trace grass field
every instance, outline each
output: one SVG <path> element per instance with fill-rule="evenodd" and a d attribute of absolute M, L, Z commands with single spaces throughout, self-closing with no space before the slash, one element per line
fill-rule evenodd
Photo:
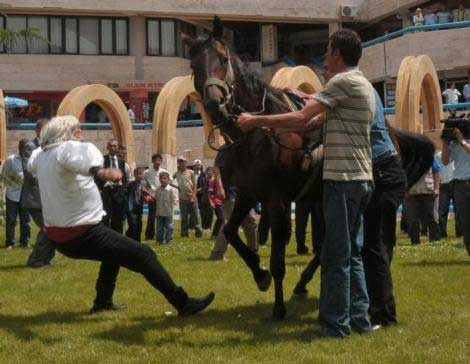
<path fill-rule="evenodd" d="M 173 246 L 158 246 L 148 241 L 178 283 L 182 285 L 192 294 L 200 295 L 214 289 L 217 298 L 207 311 L 190 318 L 178 318 L 173 308 L 138 275 L 125 270 L 121 270 L 114 301 L 129 305 L 126 311 L 87 315 L 94 296 L 94 285 L 99 265 L 94 262 L 71 260 L 59 254 L 51 267 L 39 270 L 24 268 L 29 249 L 0 249 L 0 363 L 208 363 L 219 362 L 242 363 L 416 363 L 470 363 L 470 261 L 461 242 L 453 238 L 430 244 L 426 242 L 416 248 L 401 235 L 393 266 L 400 325 L 363 336 L 355 334 L 346 340 L 318 339 L 315 334 L 319 328 L 318 319 L 319 276 L 314 277 L 308 300 L 288 300 L 288 317 L 282 322 L 271 321 L 273 287 L 266 293 L 258 292 L 249 271 L 230 248 L 227 262 L 212 262 L 207 260 L 212 244 L 208 239 L 177 238 Z M 311 256 L 297 256 L 293 241 L 288 247 L 285 287 L 288 299 L 301 271 Z M 260 251 L 264 265 L 268 265 L 269 247 L 263 247 Z"/>

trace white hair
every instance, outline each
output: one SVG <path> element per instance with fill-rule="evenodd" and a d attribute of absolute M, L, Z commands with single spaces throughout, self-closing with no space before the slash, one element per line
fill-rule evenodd
<path fill-rule="evenodd" d="M 43 149 L 49 149 L 54 147 L 66 141 L 70 140 L 74 140 L 73 134 L 76 130 L 80 128 L 80 123 L 78 119 L 74 116 L 70 115 L 60 116 L 52 118 L 42 129 L 40 135 L 40 144 Z"/>

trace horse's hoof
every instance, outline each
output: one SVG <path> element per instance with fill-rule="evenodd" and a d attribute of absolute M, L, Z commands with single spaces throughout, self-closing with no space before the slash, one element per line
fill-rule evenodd
<path fill-rule="evenodd" d="M 284 319 L 286 315 L 286 310 L 285 306 L 283 306 L 277 307 L 279 306 L 274 306 L 273 313 L 273 319 L 277 321 L 280 321 Z"/>
<path fill-rule="evenodd" d="M 308 295 L 308 290 L 304 287 L 306 286 L 302 286 L 298 284 L 297 284 L 293 291 L 293 296 L 297 298 L 306 298 Z"/>
<path fill-rule="evenodd" d="M 263 275 L 261 279 L 257 279 L 256 282 L 258 287 L 260 291 L 264 292 L 268 290 L 271 284 L 272 278 L 272 277 L 269 271 L 267 270 L 261 270 L 263 271 Z"/>

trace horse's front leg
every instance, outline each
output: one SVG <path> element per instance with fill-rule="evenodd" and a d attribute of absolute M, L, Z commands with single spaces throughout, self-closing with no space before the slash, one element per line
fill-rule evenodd
<path fill-rule="evenodd" d="M 272 248 L 270 262 L 270 269 L 274 279 L 275 287 L 275 302 L 273 310 L 273 318 L 277 320 L 282 320 L 286 314 L 286 309 L 284 301 L 283 286 L 283 281 L 285 274 L 285 251 L 291 232 L 290 203 L 284 203 L 279 201 L 270 205 L 270 213 L 272 225 Z"/>
<path fill-rule="evenodd" d="M 269 271 L 261 268 L 259 255 L 251 250 L 241 239 L 238 232 L 243 220 L 245 219 L 249 212 L 255 206 L 255 200 L 245 198 L 242 193 L 239 193 L 236 198 L 234 207 L 231 216 L 224 229 L 224 233 L 227 241 L 230 243 L 252 271 L 256 283 L 261 291 L 268 291 L 272 278 Z"/>

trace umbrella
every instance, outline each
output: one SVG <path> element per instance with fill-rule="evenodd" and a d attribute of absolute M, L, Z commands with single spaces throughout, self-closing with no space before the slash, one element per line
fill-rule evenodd
<path fill-rule="evenodd" d="M 7 96 L 5 97 L 4 98 L 4 102 L 6 107 L 14 108 L 18 108 L 27 107 L 28 105 L 28 101 L 23 99 L 12 97 Z"/>

